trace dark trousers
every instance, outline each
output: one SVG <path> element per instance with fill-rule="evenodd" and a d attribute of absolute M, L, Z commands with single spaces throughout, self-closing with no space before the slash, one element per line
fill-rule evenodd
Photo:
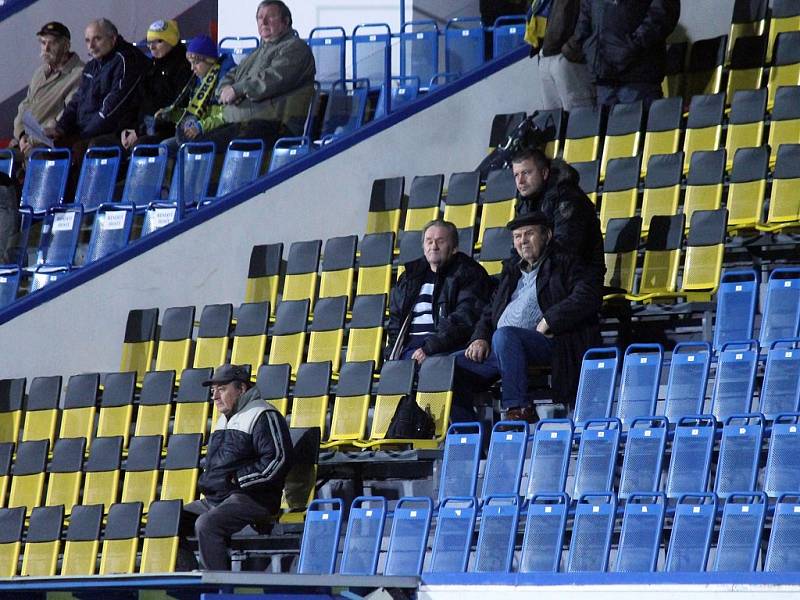
<path fill-rule="evenodd" d="M 630 83 L 613 85 L 597 83 L 596 86 L 596 102 L 597 106 L 604 105 L 609 107 L 621 103 L 631 103 L 641 100 L 643 104 L 643 108 L 647 111 L 652 102 L 663 97 L 663 92 L 660 83 Z"/>
<path fill-rule="evenodd" d="M 193 534 L 197 536 L 201 569 L 219 571 L 230 570 L 230 559 L 228 551 L 231 536 L 250 524 L 264 523 L 272 517 L 271 511 L 246 494 L 234 493 L 219 504 L 213 504 L 204 498 L 190 503 L 183 507 L 180 524 L 181 547 L 179 552 L 178 565 L 180 570 L 190 570 L 198 567 L 192 552 L 185 543 L 185 538 Z"/>

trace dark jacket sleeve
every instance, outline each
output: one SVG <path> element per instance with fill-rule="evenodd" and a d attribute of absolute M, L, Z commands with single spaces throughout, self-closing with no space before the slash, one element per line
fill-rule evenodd
<path fill-rule="evenodd" d="M 102 101 L 99 111 L 93 114 L 91 118 L 84 128 L 85 138 L 115 131 L 118 125 L 116 114 L 131 97 L 136 95 L 136 88 L 143 73 L 143 62 L 130 55 L 126 56 L 124 52 L 119 52 L 115 58 L 113 67 L 109 76 L 113 82 L 111 88 Z"/>
<path fill-rule="evenodd" d="M 74 93 L 66 104 L 64 109 L 56 124 L 57 129 L 67 135 L 73 132 L 77 129 L 77 122 L 78 108 L 82 99 L 86 92 L 88 80 L 84 69 L 84 73 L 82 74 L 78 90 Z"/>
<path fill-rule="evenodd" d="M 387 336 L 387 344 L 384 350 L 384 359 L 389 360 L 393 348 L 397 340 L 405 316 L 403 312 L 404 299 L 409 292 L 407 289 L 410 284 L 407 274 L 403 272 L 396 285 L 391 289 L 389 300 L 389 316 L 386 328 Z"/>
<path fill-rule="evenodd" d="M 661 44 L 667 38 L 677 25 L 680 15 L 680 0 L 653 0 L 643 21 L 631 36 L 632 41 L 637 48 L 645 49 L 657 44 Z"/>
<path fill-rule="evenodd" d="M 562 53 L 570 62 L 582 62 L 585 58 L 582 47 L 585 40 L 589 38 L 592 32 L 591 13 L 591 4 L 592 0 L 581 0 L 580 10 L 573 34 L 562 47 Z"/>
<path fill-rule="evenodd" d="M 292 464 L 292 447 L 291 438 L 284 417 L 277 411 L 268 409 L 260 415 L 253 426 L 252 437 L 253 446 L 258 456 L 256 460 L 237 469 L 236 476 L 239 487 L 245 489 L 252 486 L 261 485 L 277 485 L 282 486 L 285 478 Z"/>
<path fill-rule="evenodd" d="M 589 319 L 599 311 L 602 303 L 602 295 L 593 272 L 578 259 L 571 256 L 564 256 L 561 260 L 560 270 L 565 280 L 567 295 L 562 299 L 545 310 L 543 315 L 552 333 L 558 335 L 575 329 L 576 325 Z"/>

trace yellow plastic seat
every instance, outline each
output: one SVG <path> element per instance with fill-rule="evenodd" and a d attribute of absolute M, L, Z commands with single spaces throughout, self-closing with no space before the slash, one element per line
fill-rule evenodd
<path fill-rule="evenodd" d="M 158 481 L 162 442 L 161 436 L 135 436 L 131 439 L 125 468 L 122 493 L 122 503 L 141 502 L 145 509 L 155 500 Z"/>
<path fill-rule="evenodd" d="M 482 265 L 489 275 L 496 275 L 500 273 L 502 269 L 502 262 L 510 257 L 513 250 L 513 241 L 511 232 L 505 227 L 497 227 L 489 229 L 485 233 L 484 242 L 481 247 L 478 262 Z"/>
<path fill-rule="evenodd" d="M 642 154 L 642 175 L 646 175 L 646 171 L 651 157 L 658 154 L 673 154 L 679 150 L 681 131 L 682 107 L 682 97 L 668 97 L 654 101 L 651 105 L 649 110 Z"/>
<path fill-rule="evenodd" d="M 382 440 L 386 438 L 386 434 L 392 417 L 401 398 L 413 394 L 414 360 L 395 360 L 386 362 L 381 370 L 373 412 L 369 436 L 354 443 L 360 447 L 370 447 L 379 445 Z"/>
<path fill-rule="evenodd" d="M 483 205 L 478 236 L 478 248 L 482 245 L 486 230 L 498 227 L 504 227 L 514 216 L 517 190 L 514 176 L 511 169 L 502 169 L 489 172 L 486 182 L 486 189 L 483 196 Z"/>
<path fill-rule="evenodd" d="M 667 44 L 666 65 L 664 78 L 661 85 L 663 94 L 665 98 L 682 98 L 686 82 L 686 67 L 689 44 L 686 40 Z"/>
<path fill-rule="evenodd" d="M 40 577 L 51 577 L 56 575 L 60 546 L 60 540 L 64 516 L 64 506 L 47 506 L 36 508 L 32 511 L 24 548 L 21 572 L 21 576 Z"/>
<path fill-rule="evenodd" d="M 213 304 L 204 306 L 201 314 L 195 348 L 193 364 L 193 368 L 216 367 L 225 363 L 229 346 L 229 337 L 233 308 L 231 304 Z"/>
<path fill-rule="evenodd" d="M 384 342 L 383 338 L 384 332 L 384 318 L 386 303 L 386 296 L 382 294 L 356 296 L 353 306 L 352 318 L 349 324 L 349 329 L 345 361 L 350 362 L 359 362 L 371 360 L 377 364 L 380 360 Z"/>
<path fill-rule="evenodd" d="M 334 373 L 338 373 L 341 360 L 345 318 L 347 307 L 347 296 L 320 299 L 317 303 L 312 323 L 309 329 L 310 334 L 308 347 L 307 362 L 331 362 Z"/>
<path fill-rule="evenodd" d="M 396 235 L 400 227 L 402 202 L 404 190 L 404 177 L 396 177 L 395 178 L 377 179 L 373 181 L 367 220 L 366 234 L 390 232 Z"/>
<path fill-rule="evenodd" d="M 766 108 L 767 92 L 764 88 L 756 90 L 747 90 L 739 91 L 734 94 L 730 113 L 725 147 L 728 160 L 726 167 L 729 171 L 733 166 L 733 159 L 738 148 L 759 146 L 763 144 L 764 130 L 764 116 Z"/>
<path fill-rule="evenodd" d="M 266 302 L 259 302 L 255 303 L 244 303 L 239 307 L 237 321 L 233 334 L 233 341 L 230 360 L 232 364 L 249 364 L 252 370 L 256 371 L 264 361 L 268 338 L 267 335 L 270 317 L 270 304 Z"/>
<path fill-rule="evenodd" d="M 11 477 L 11 466 L 14 449 L 14 444 L 10 442 L 0 442 L 0 508 L 5 507 L 6 503 L 7 493 L 10 485 Z"/>
<path fill-rule="evenodd" d="M 291 428 L 300 427 L 319 427 L 321 434 L 325 434 L 328 409 L 331 368 L 330 362 L 320 362 L 316 363 L 305 363 L 299 366 L 297 377 L 293 392 L 290 424 Z"/>
<path fill-rule="evenodd" d="M 544 150 L 547 157 L 551 159 L 558 157 L 561 151 L 564 115 L 564 110 L 560 109 L 540 110 L 535 111 L 533 115 L 533 121 L 537 128 L 542 132 L 543 136 L 546 141 Z"/>
<path fill-rule="evenodd" d="M 388 294 L 391 285 L 392 261 L 396 234 L 389 232 L 368 234 L 363 237 L 360 243 L 356 295 L 383 294 Z"/>
<path fill-rule="evenodd" d="M 197 499 L 197 483 L 199 472 L 200 449 L 203 437 L 199 434 L 175 434 L 170 436 L 163 468 L 163 478 L 160 493 L 160 500 L 181 500 L 185 505 Z"/>
<path fill-rule="evenodd" d="M 60 574 L 66 576 L 95 575 L 97 567 L 97 558 L 100 545 L 100 532 L 103 515 L 103 508 L 100 504 L 85 506 L 77 506 L 73 509 L 68 526 Z"/>
<path fill-rule="evenodd" d="M 0 380 L 0 443 L 9 442 L 16 442 L 19 436 L 22 417 L 23 400 L 25 392 L 26 382 L 26 378 L 19 378 L 15 379 L 4 379 Z"/>
<path fill-rule="evenodd" d="M 7 506 L 11 508 L 20 507 L 26 507 L 29 516 L 32 509 L 42 505 L 45 480 L 45 469 L 48 455 L 49 443 L 46 439 L 33 441 L 22 442 L 18 445 L 13 467 L 13 473 Z"/>
<path fill-rule="evenodd" d="M 727 209 L 709 210 L 697 210 L 693 215 L 687 240 L 685 258 L 680 293 L 686 297 L 688 301 L 708 301 L 718 288 L 720 279 L 726 234 L 727 218 Z"/>
<path fill-rule="evenodd" d="M 155 351 L 157 326 L 158 322 L 158 308 L 136 309 L 129 311 L 125 329 L 120 368 L 120 372 L 136 371 L 138 380 L 142 380 L 145 373 L 151 369 L 152 362 Z"/>
<path fill-rule="evenodd" d="M 597 159 L 600 155 L 600 147 L 604 115 L 604 108 L 591 106 L 574 108 L 570 113 L 567 125 L 563 154 L 563 158 L 567 163 L 589 161 Z"/>
<path fill-rule="evenodd" d="M 685 157 L 684 168 L 684 173 L 688 172 L 693 154 L 698 151 L 711 151 L 719 149 L 722 131 L 722 121 L 725 96 L 723 94 L 693 96 L 691 100 L 683 148 Z"/>
<path fill-rule="evenodd" d="M 61 392 L 62 380 L 60 376 L 50 376 L 48 377 L 37 377 L 32 380 L 27 400 L 21 440 L 26 441 L 46 439 L 52 444 L 55 438 L 55 433 L 60 412 L 58 408 Z"/>
<path fill-rule="evenodd" d="M 440 174 L 435 175 L 417 176 L 412 180 L 403 228 L 403 232 L 420 232 L 429 221 L 439 218 L 441 198 L 444 181 L 444 176 Z"/>
<path fill-rule="evenodd" d="M 184 307 L 171 307 L 164 312 L 159 337 L 155 367 L 155 371 L 172 370 L 179 374 L 189 366 L 189 359 L 192 346 L 192 334 L 194 325 L 195 311 L 195 306 L 186 306 Z"/>
<path fill-rule="evenodd" d="M 597 207 L 599 199 L 598 185 L 600 166 L 599 160 L 584 162 L 570 164 L 577 172 L 579 179 L 579 186 L 593 204 Z"/>
<path fill-rule="evenodd" d="M 279 305 L 276 314 L 276 321 L 272 333 L 268 364 L 277 364 L 286 363 L 291 365 L 293 372 L 296 372 L 302 360 L 305 347 L 307 322 L 309 313 L 309 300 L 282 301 Z"/>
<path fill-rule="evenodd" d="M 767 43 L 766 36 L 759 35 L 739 38 L 734 44 L 726 89 L 726 95 L 729 104 L 734 97 L 736 92 L 743 90 L 755 90 L 760 88 L 763 74 L 763 69 Z"/>
<path fill-rule="evenodd" d="M 800 85 L 800 30 L 779 33 L 775 42 L 772 63 L 769 73 L 767 86 L 768 90 L 768 110 L 772 111 L 778 89 L 783 86 L 791 86 Z"/>
<path fill-rule="evenodd" d="M 262 398 L 271 404 L 285 417 L 288 413 L 289 405 L 288 394 L 291 372 L 291 366 L 287 364 L 277 364 L 275 365 L 262 365 L 258 372 L 257 379 L 257 386 L 261 394 Z"/>
<path fill-rule="evenodd" d="M 54 447 L 52 459 L 48 468 L 48 474 L 47 491 L 44 506 L 54 506 L 63 505 L 66 514 L 70 514 L 74 506 L 78 504 L 83 482 L 83 473 L 82 469 L 86 442 L 85 438 L 68 438 L 57 440 Z"/>
<path fill-rule="evenodd" d="M 685 98 L 697 95 L 716 94 L 720 92 L 723 67 L 727 44 L 727 35 L 723 35 L 712 38 L 695 41 L 691 46 L 686 78 L 686 87 L 684 93 Z"/>
<path fill-rule="evenodd" d="M 213 371 L 209 368 L 204 369 L 186 369 L 181 380 L 181 384 L 176 395 L 172 434 L 198 433 L 206 437 L 208 430 L 209 411 L 211 406 L 210 387 L 202 385 L 204 381 L 210 379 Z"/>
<path fill-rule="evenodd" d="M 767 231 L 779 231 L 785 228 L 800 225 L 800 144 L 784 144 L 780 146 L 774 171 L 768 212 L 766 222 L 757 228 Z"/>
<path fill-rule="evenodd" d="M 459 248 L 468 255 L 472 254 L 478 210 L 478 202 L 480 183 L 480 176 L 477 171 L 453 173 L 449 180 L 445 201 L 444 220 L 453 223 L 459 232 Z"/>
<path fill-rule="evenodd" d="M 601 231 L 605 232 L 609 220 L 613 218 L 625 218 L 634 216 L 638 202 L 638 186 L 640 171 L 639 156 L 613 159 L 609 162 L 608 173 L 605 184 L 600 209 L 600 221 Z"/>
<path fill-rule="evenodd" d="M 64 401 L 59 432 L 59 438 L 68 438 L 81 437 L 86 439 L 90 445 L 94 430 L 96 409 L 100 378 L 98 373 L 71 376 L 68 383 Z M 112 377 L 112 385 L 115 378 Z"/>
<path fill-rule="evenodd" d="M 616 104 L 611 108 L 603 147 L 600 171 L 600 181 L 605 180 L 609 161 L 618 158 L 635 157 L 639 153 L 643 114 L 643 108 L 641 100 L 636 102 Z"/>
<path fill-rule="evenodd" d="M 346 296 L 348 300 L 348 307 L 352 301 L 355 273 L 355 261 L 358 238 L 354 235 L 327 239 L 325 244 L 322 265 L 322 272 L 320 278 L 319 298 L 324 298 L 340 296 Z"/>
<path fill-rule="evenodd" d="M 781 87 L 777 92 L 773 110 L 768 139 L 768 144 L 771 150 L 770 161 L 770 167 L 775 167 L 779 150 L 782 145 L 800 143 L 800 86 Z"/>
<path fill-rule="evenodd" d="M 683 207 L 683 212 L 686 216 L 687 221 L 691 223 L 693 213 L 697 210 L 717 210 L 721 205 L 723 190 L 723 180 L 726 157 L 724 148 L 714 151 L 698 151 L 693 156 L 688 176 Z"/>
<path fill-rule="evenodd" d="M 318 280 L 318 272 L 322 240 L 309 240 L 311 241 L 295 242 L 291 244 L 288 257 L 282 297 L 282 301 L 307 299 L 313 306 Z"/>
<path fill-rule="evenodd" d="M 171 371 L 163 371 L 161 372 L 150 372 L 145 376 L 140 394 L 135 425 L 134 435 L 140 436 L 149 435 L 160 435 L 165 439 L 172 411 L 172 399 L 174 392 L 175 373 Z"/>
<path fill-rule="evenodd" d="M 609 220 L 604 242 L 604 252 L 606 269 L 604 285 L 610 289 L 611 294 L 623 294 L 632 293 L 636 268 L 638 249 L 641 231 L 641 218 L 637 216 L 623 218 L 617 218 Z"/>
<path fill-rule="evenodd" d="M 280 275 L 283 251 L 283 243 L 275 243 L 273 244 L 257 245 L 252 248 L 250 257 L 246 287 L 245 298 L 245 303 L 256 303 L 267 302 L 274 310 L 282 282 Z"/>
<path fill-rule="evenodd" d="M 769 158 L 769 150 L 765 145 L 753 148 L 742 148 L 737 151 L 730 177 L 726 207 L 728 211 L 728 229 L 731 233 L 755 229 L 762 219 L 767 182 L 767 174 Z"/>
<path fill-rule="evenodd" d="M 679 213 L 674 215 L 657 215 L 652 217 L 649 227 L 649 231 L 637 293 L 625 296 L 630 300 L 643 301 L 649 301 L 662 295 L 672 295 L 676 289 L 684 227 L 684 215 Z"/>
<path fill-rule="evenodd" d="M 800 30 L 800 7 L 795 0 L 772 0 L 771 5 L 771 15 L 768 28 L 769 34 L 769 38 L 767 52 L 767 56 L 772 58 L 777 37 L 782 33 L 796 31 Z"/>
<path fill-rule="evenodd" d="M 366 428 L 371 398 L 371 388 L 374 365 L 372 361 L 345 363 L 341 370 L 336 392 L 331 421 L 331 427 L 328 441 L 321 444 L 321 448 L 335 448 L 353 445 L 355 441 L 363 439 L 366 434 Z"/>
<path fill-rule="evenodd" d="M 22 533 L 25 521 L 25 509 L 22 507 L 7 509 L 9 508 L 0 509 L 0 577 L 6 578 L 16 576 L 18 572 L 18 566 L 21 547 Z"/>
<path fill-rule="evenodd" d="M 173 573 L 176 569 L 179 541 L 179 528 L 182 505 L 181 500 L 160 500 L 152 503 L 149 509 L 145 528 L 141 559 L 139 573 Z"/>
<path fill-rule="evenodd" d="M 97 437 L 122 435 L 126 447 L 132 423 L 134 394 L 136 389 L 136 372 L 110 373 L 106 375 L 101 396 L 99 415 L 97 427 Z"/>
<path fill-rule="evenodd" d="M 142 513 L 142 504 L 138 502 L 113 504 L 109 509 L 102 547 L 99 575 L 120 574 L 129 574 L 134 572 L 137 554 L 139 537 L 139 530 Z"/>
<path fill-rule="evenodd" d="M 769 0 L 738 0 L 734 2 L 726 61 L 726 64 L 732 61 L 732 56 L 738 39 L 745 37 L 759 36 L 763 35 L 765 31 L 766 19 L 768 8 Z"/>
<path fill-rule="evenodd" d="M 101 438 L 95 439 L 83 468 L 84 472 L 84 479 L 81 504 L 86 505 L 100 504 L 106 510 L 118 500 L 118 492 L 120 476 L 121 455 L 123 440 L 121 436 Z"/>
<path fill-rule="evenodd" d="M 683 157 L 682 151 L 671 154 L 655 155 L 650 158 L 650 164 L 647 169 L 641 210 L 642 228 L 642 234 L 647 235 L 650 222 L 655 215 L 673 215 L 677 213 L 680 200 Z"/>

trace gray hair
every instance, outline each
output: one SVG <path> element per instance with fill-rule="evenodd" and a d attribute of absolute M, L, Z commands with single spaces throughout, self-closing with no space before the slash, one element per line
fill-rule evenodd
<path fill-rule="evenodd" d="M 118 30 L 114 23 L 108 19 L 104 18 L 100 18 L 89 23 L 88 26 L 94 25 L 103 30 L 106 35 L 113 36 L 119 36 Z"/>
<path fill-rule="evenodd" d="M 459 244 L 459 235 L 457 227 L 452 222 L 441 219 L 435 219 L 428 222 L 423 228 L 421 237 L 423 245 L 424 243 L 425 235 L 428 229 L 432 227 L 441 227 L 447 230 L 450 236 L 454 248 L 457 248 Z"/>
<path fill-rule="evenodd" d="M 257 8 L 257 15 L 260 10 L 265 7 L 272 6 L 276 6 L 280 9 L 281 16 L 284 21 L 288 21 L 288 24 L 291 28 L 292 24 L 292 15 L 290 10 L 288 6 L 281 0 L 262 0 L 259 4 Z"/>

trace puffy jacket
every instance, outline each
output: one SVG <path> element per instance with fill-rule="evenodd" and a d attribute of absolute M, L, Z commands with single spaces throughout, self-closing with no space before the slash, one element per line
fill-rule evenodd
<path fill-rule="evenodd" d="M 57 122 L 57 128 L 67 135 L 77 134 L 83 139 L 111 133 L 115 134 L 126 128 L 135 127 L 138 111 L 138 96 L 137 87 L 149 63 L 148 59 L 136 48 L 119 36 L 113 49 L 102 58 L 89 61 L 84 68 L 79 88 L 67 104 L 61 117 Z"/>
<path fill-rule="evenodd" d="M 457 252 L 443 267 L 437 270 L 433 296 L 433 318 L 436 332 L 427 338 L 422 348 L 425 353 L 430 355 L 456 350 L 464 346 L 491 295 L 494 284 L 483 267 L 465 254 Z M 412 311 L 429 267 L 426 259 L 422 257 L 405 265 L 405 270 L 392 291 L 390 301 L 390 315 L 387 328 L 388 342 L 385 354 L 387 359 L 396 358 L 405 343 Z"/>
<path fill-rule="evenodd" d="M 273 513 L 279 510 L 285 478 L 292 464 L 292 446 L 290 434 L 284 417 L 273 407 L 263 400 L 257 387 L 253 387 L 239 398 L 234 413 L 230 418 L 220 415 L 209 442 L 202 474 L 199 479 L 199 489 L 212 503 L 219 503 L 233 493 L 245 493 L 264 505 Z"/>
<path fill-rule="evenodd" d="M 540 267 L 536 280 L 538 301 L 544 317 L 554 337 L 551 380 L 554 400 L 570 405 L 574 405 L 583 354 L 588 348 L 601 344 L 598 315 L 602 302 L 601 287 L 594 277 L 592 271 L 575 256 L 565 252 L 556 243 L 551 243 Z M 521 258 L 517 256 L 504 261 L 499 284 L 491 303 L 487 305 L 469 342 L 480 339 L 490 341 L 502 314 L 509 302 L 521 275 L 520 264 Z"/>
<path fill-rule="evenodd" d="M 154 59 L 142 78 L 139 90 L 138 134 L 143 136 L 146 132 L 144 121 L 145 116 L 153 116 L 158 110 L 168 106 L 175 102 L 181 92 L 193 77 L 192 70 L 186 58 L 186 46 L 182 43 L 178 43 L 167 55 L 160 59 Z M 162 124 L 156 121 L 156 129 L 162 134 L 170 136 L 174 134 L 174 128 L 166 124 Z"/>
<path fill-rule="evenodd" d="M 538 195 L 517 198 L 516 216 L 531 212 L 540 211 L 547 215 L 553 223 L 555 241 L 565 250 L 575 254 L 593 270 L 601 285 L 605 271 L 605 262 L 603 246 L 603 239 L 595 207 L 578 185 L 579 177 L 575 169 L 560 159 L 552 160 L 545 189 Z"/>
<path fill-rule="evenodd" d="M 665 74 L 666 64 L 666 39 L 677 25 L 680 14 L 680 0 L 581 0 L 581 12 L 573 35 L 562 51 L 569 60 L 577 60 L 584 54 L 589 68 L 597 82 L 617 84 L 632 83 L 661 83 Z"/>

